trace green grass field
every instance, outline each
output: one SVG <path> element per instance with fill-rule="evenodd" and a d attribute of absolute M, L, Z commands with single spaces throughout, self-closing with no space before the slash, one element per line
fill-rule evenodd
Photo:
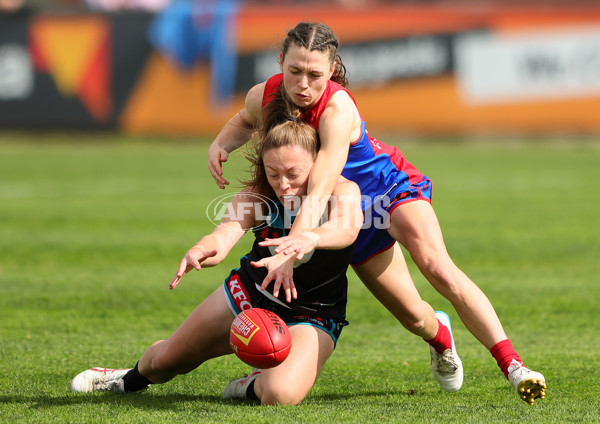
<path fill-rule="evenodd" d="M 434 180 L 434 204 L 445 234 L 447 246 L 456 263 L 486 292 L 526 365 L 545 374 L 548 383 L 547 398 L 531 407 L 521 401 L 501 374 L 489 352 L 469 334 L 451 307 L 411 265 L 415 281 L 424 299 L 451 315 L 458 350 L 465 366 L 465 385 L 457 394 L 444 393 L 430 374 L 428 345 L 403 329 L 350 272 L 349 321 L 335 352 L 304 403 L 296 407 L 263 407 L 219 399 L 226 382 L 251 370 L 233 356 L 216 359 L 189 374 L 140 394 L 75 394 L 68 391 L 71 377 L 90 366 L 131 367 L 151 342 L 168 336 L 193 308 L 220 283 L 252 242 L 248 235 L 221 266 L 192 273 L 172 292 L 167 287 L 185 250 L 212 228 L 204 209 L 220 192 L 206 168 L 207 141 L 66 135 L 29 136 L 0 134 L 0 422 L 64 423 L 68 422 L 171 423 L 368 423 L 375 422 L 438 423 L 537 422 L 600 422 L 600 338 L 598 334 L 600 287 L 600 189 L 600 140 L 459 141 L 453 140 L 398 141 L 408 158 Z M 242 176 L 246 165 L 238 154 L 226 166 L 226 177 Z"/>

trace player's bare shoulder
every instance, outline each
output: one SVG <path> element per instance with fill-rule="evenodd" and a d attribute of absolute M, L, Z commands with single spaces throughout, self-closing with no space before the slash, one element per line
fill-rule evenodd
<path fill-rule="evenodd" d="M 257 124 L 259 119 L 262 107 L 262 101 L 264 93 L 266 82 L 264 82 L 256 85 L 251 88 L 248 92 L 245 99 L 245 107 L 242 112 L 243 114 L 242 118 L 246 121 L 255 125 Z"/>
<path fill-rule="evenodd" d="M 360 136 L 361 126 L 361 118 L 357 107 L 354 101 L 348 92 L 344 90 L 339 90 L 331 97 L 324 110 L 321 119 L 321 125 L 329 119 L 335 121 L 334 117 L 342 117 L 345 123 L 350 129 L 352 136 L 352 140 L 356 139 Z"/>
<path fill-rule="evenodd" d="M 356 106 L 353 100 L 349 94 L 344 90 L 339 90 L 332 95 L 327 104 L 324 111 L 330 113 L 336 112 L 349 113 L 356 110 Z"/>

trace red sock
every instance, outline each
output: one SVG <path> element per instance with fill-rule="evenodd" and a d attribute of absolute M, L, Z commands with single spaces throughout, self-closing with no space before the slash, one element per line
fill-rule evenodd
<path fill-rule="evenodd" d="M 490 349 L 490 352 L 497 362 L 499 367 L 503 372 L 506 378 L 508 378 L 508 368 L 513 359 L 517 361 L 522 364 L 523 363 L 513 346 L 509 339 L 499 342 Z"/>
<path fill-rule="evenodd" d="M 439 329 L 436 335 L 433 339 L 429 340 L 424 340 L 432 346 L 437 352 L 441 354 L 447 349 L 452 349 L 452 342 L 450 332 L 446 326 L 441 323 L 438 318 Z"/>

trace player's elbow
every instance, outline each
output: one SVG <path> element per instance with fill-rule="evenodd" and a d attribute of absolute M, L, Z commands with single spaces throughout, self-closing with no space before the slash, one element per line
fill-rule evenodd
<path fill-rule="evenodd" d="M 344 236 L 340 239 L 340 244 L 339 248 L 345 248 L 353 244 L 355 241 L 358 235 L 359 231 L 360 228 L 356 229 L 352 228 L 354 229 L 348 229 L 350 230 L 344 232 Z"/>
<path fill-rule="evenodd" d="M 336 239 L 337 249 L 342 249 L 347 247 L 354 243 L 357 238 L 361 228 L 363 224 L 363 217 L 362 212 L 360 212 L 347 217 L 349 218 L 340 220 L 343 224 L 339 231 L 336 235 Z"/>
<path fill-rule="evenodd" d="M 363 226 L 364 218 L 362 210 L 358 209 L 353 216 L 350 224 L 350 228 L 348 229 L 347 236 L 349 240 L 347 246 L 355 242 L 362 227 Z"/>

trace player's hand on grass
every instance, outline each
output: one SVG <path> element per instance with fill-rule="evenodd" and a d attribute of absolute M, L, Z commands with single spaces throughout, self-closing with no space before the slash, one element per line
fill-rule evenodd
<path fill-rule="evenodd" d="M 214 256 L 218 253 L 218 249 L 206 250 L 201 246 L 194 246 L 186 253 L 182 260 L 174 278 L 169 285 L 170 289 L 174 289 L 179 283 L 182 277 L 192 269 L 200 270 L 202 262 L 208 258 Z"/>
<path fill-rule="evenodd" d="M 297 235 L 281 237 L 279 238 L 269 239 L 259 242 L 259 246 L 277 246 L 274 253 L 282 253 L 285 255 L 289 255 L 296 252 L 296 260 L 301 260 L 307 254 L 311 252 L 318 246 L 319 240 L 319 236 L 312 232 L 308 232 Z"/>
<path fill-rule="evenodd" d="M 265 290 L 272 281 L 274 281 L 273 291 L 273 295 L 278 299 L 279 292 L 282 287 L 285 293 L 286 301 L 289 303 L 292 299 L 297 299 L 297 291 L 293 279 L 293 266 L 296 258 L 295 254 L 290 255 L 279 254 L 256 261 L 251 261 L 250 263 L 253 267 L 258 268 L 263 267 L 267 268 L 268 273 L 261 285 L 261 290 Z"/>
<path fill-rule="evenodd" d="M 228 154 L 226 150 L 214 143 L 212 143 L 209 148 L 208 155 L 208 167 L 211 174 L 219 188 L 224 189 L 226 185 L 229 185 L 229 181 L 224 178 L 223 177 L 222 163 L 227 161 L 228 157 Z"/>

